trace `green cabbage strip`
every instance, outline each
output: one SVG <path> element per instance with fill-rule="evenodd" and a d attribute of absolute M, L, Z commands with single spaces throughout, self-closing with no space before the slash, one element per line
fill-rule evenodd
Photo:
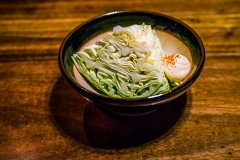
<path fill-rule="evenodd" d="M 111 97 L 128 98 L 134 98 L 145 97 L 162 93 L 168 91 L 170 87 L 168 80 L 165 75 L 162 67 L 162 63 L 161 59 L 164 55 L 160 42 L 154 30 L 152 30 L 150 25 L 146 25 L 135 25 L 128 27 L 117 26 L 113 28 L 113 32 L 106 33 L 103 39 L 87 47 L 82 51 L 78 52 L 72 56 L 73 62 L 80 73 L 94 86 L 99 90 Z"/>

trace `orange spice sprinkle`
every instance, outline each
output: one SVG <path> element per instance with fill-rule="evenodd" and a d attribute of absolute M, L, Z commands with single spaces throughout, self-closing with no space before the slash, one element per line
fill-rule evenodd
<path fill-rule="evenodd" d="M 172 55 L 167 55 L 169 56 L 164 57 L 164 63 L 167 65 L 175 65 L 175 62 L 176 54 L 170 54 Z"/>

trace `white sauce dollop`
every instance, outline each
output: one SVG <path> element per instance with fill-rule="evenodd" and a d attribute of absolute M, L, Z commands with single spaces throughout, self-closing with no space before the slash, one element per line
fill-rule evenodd
<path fill-rule="evenodd" d="M 178 84 L 186 77 L 190 70 L 191 65 L 190 64 L 189 60 L 184 56 L 179 54 L 171 54 L 165 57 L 164 57 L 163 61 L 163 65 L 165 74 L 170 81 L 172 82 L 176 82 L 176 84 Z"/>

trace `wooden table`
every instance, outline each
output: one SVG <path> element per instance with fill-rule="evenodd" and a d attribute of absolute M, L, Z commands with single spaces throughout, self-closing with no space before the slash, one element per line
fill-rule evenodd
<path fill-rule="evenodd" d="M 106 0 L 102 1 L 92 0 L 85 1 L 69 0 L 57 0 L 13 1 L 1 0 L 0 5 L 0 160 L 7 160 L 82 159 L 99 159 L 103 160 L 116 159 L 146 160 L 163 159 L 240 159 L 240 21 L 240 1 L 236 0 L 160 0 L 144 0 L 120 1 Z M 163 13 L 181 20 L 193 28 L 202 38 L 206 51 L 206 62 L 202 73 L 199 78 L 186 93 L 174 101 L 167 104 L 152 114 L 146 116 L 133 118 L 116 116 L 103 112 L 75 92 L 63 78 L 59 69 L 57 59 L 60 45 L 66 35 L 79 24 L 97 15 L 116 10 L 145 10 Z"/>

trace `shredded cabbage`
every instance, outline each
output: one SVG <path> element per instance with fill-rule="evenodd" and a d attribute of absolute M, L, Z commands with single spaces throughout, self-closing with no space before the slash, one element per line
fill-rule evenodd
<path fill-rule="evenodd" d="M 170 90 L 170 86 L 168 80 L 165 75 L 161 60 L 164 56 L 163 49 L 155 31 L 148 25 L 143 24 L 141 25 L 134 25 L 127 27 L 115 26 L 112 32 L 105 33 L 105 36 L 94 44 L 87 47 L 73 55 L 72 58 L 75 65 L 79 72 L 94 86 L 99 90 L 111 97 L 128 98 L 134 98 L 145 97 L 162 93 Z"/>

